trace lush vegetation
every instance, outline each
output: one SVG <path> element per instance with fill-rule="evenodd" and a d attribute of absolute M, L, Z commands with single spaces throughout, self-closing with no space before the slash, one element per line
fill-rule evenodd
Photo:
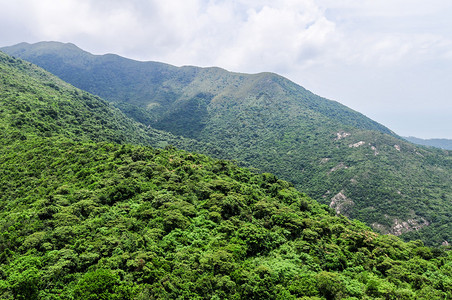
<path fill-rule="evenodd" d="M 163 149 L 102 143 L 73 142 L 62 138 L 29 138 L 23 141 L 4 143 L 0 151 L 1 206 L 0 221 L 0 292 L 2 298 L 27 299 L 125 299 L 174 298 L 293 299 L 304 297 L 308 299 L 445 299 L 452 297 L 452 254 L 444 249 L 429 249 L 420 242 L 405 243 L 395 237 L 375 234 L 362 224 L 339 216 L 296 190 L 288 183 L 268 173 L 257 174 L 228 162 L 169 148 Z"/>
<path fill-rule="evenodd" d="M 196 149 L 207 152 L 221 154 L 221 150 L 216 147 L 161 131 L 134 121 L 127 117 L 120 111 L 98 97 L 76 88 L 70 85 L 30 63 L 6 55 L 0 52 L 0 136 L 4 138 L 11 137 L 18 139 L 25 139 L 27 135 L 47 137 L 56 135 L 60 135 L 76 140 L 108 141 L 112 142 L 148 145 L 163 147 L 169 144 L 189 150 Z"/>
<path fill-rule="evenodd" d="M 215 160 L 203 155 L 186 152 L 169 146 L 159 149 L 126 143 L 160 143 L 168 137 L 177 142 L 176 137 L 135 124 L 100 99 L 75 89 L 29 63 L 0 54 L 0 208 L 0 299 L 342 299 L 448 299 L 452 297 L 452 254 L 449 247 L 428 248 L 420 240 L 406 243 L 394 236 L 378 235 L 358 221 L 351 221 L 295 189 L 291 184 L 269 173 L 257 173 L 224 160 Z M 190 145 L 190 140 L 180 139 L 181 144 Z"/>
<path fill-rule="evenodd" d="M 339 121 L 340 124 L 391 133 L 389 129 L 357 112 L 338 103 L 318 96 L 276 74 L 264 73 L 253 75 L 231 73 L 219 68 L 178 67 L 156 62 L 140 62 L 110 54 L 99 56 L 90 54 L 69 43 L 65 44 L 54 42 L 43 42 L 34 44 L 22 43 L 14 46 L 1 48 L 5 53 L 25 59 L 40 66 L 79 88 L 113 102 L 125 103 L 148 109 L 148 119 L 156 126 L 163 126 L 169 122 L 179 122 L 178 117 L 187 118 L 186 114 L 191 115 L 190 120 L 202 118 L 208 104 L 215 98 L 215 102 L 220 102 L 228 108 L 257 95 L 259 99 L 253 103 L 256 107 L 263 103 L 267 108 L 276 102 L 282 101 L 298 110 L 307 110 L 311 117 L 320 118 L 319 122 L 329 118 Z M 186 129 L 177 128 L 172 130 L 187 134 Z M 131 117 L 135 117 L 133 110 L 129 109 Z M 193 116 L 194 113 L 200 113 L 200 116 Z M 184 114 L 184 109 L 189 111 Z"/>
<path fill-rule="evenodd" d="M 266 73 L 252 75 L 232 73 L 217 68 L 175 67 L 155 62 L 141 63 L 113 55 L 97 56 L 82 51 L 72 44 L 41 43 L 33 45 L 22 44 L 4 49 L 10 53 L 23 57 L 46 68 L 71 83 L 114 102 L 124 112 L 144 124 L 178 135 L 198 140 L 199 144 L 176 142 L 176 146 L 227 159 L 235 159 L 243 166 L 251 167 L 276 174 L 323 203 L 352 218 L 358 218 L 382 233 L 400 234 L 408 240 L 420 238 L 428 245 L 438 245 L 451 240 L 452 226 L 452 160 L 450 152 L 414 146 L 397 137 L 387 128 L 336 102 L 324 99 L 277 75 Z"/>

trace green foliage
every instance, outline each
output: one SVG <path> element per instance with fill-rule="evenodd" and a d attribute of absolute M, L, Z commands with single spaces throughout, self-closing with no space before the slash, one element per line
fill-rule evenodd
<path fill-rule="evenodd" d="M 10 265 L 5 271 L 6 274 L 5 281 L 3 281 L 3 287 L 7 286 L 9 290 L 14 297 L 14 299 L 33 299 L 37 298 L 39 291 L 38 287 L 40 280 L 41 273 L 40 269 L 41 265 L 41 259 L 31 256 L 25 256 L 17 259 L 14 265 Z"/>
<path fill-rule="evenodd" d="M 292 299 L 303 297 L 315 297 L 326 299 L 366 298 L 421 299 L 431 296 L 440 299 L 452 296 L 452 256 L 445 248 L 431 249 L 418 242 L 405 243 L 395 237 L 377 235 L 361 223 L 331 214 L 330 210 L 307 197 L 273 175 L 254 173 L 226 161 L 218 161 L 199 154 L 188 153 L 169 147 L 165 149 L 104 143 L 75 142 L 62 138 L 29 138 L 23 141 L 11 141 L 0 148 L 0 181 L 6 184 L 1 186 L 0 239 L 0 297 L 20 299 L 145 299 L 149 298 Z"/>
<path fill-rule="evenodd" d="M 324 299 L 448 299 L 452 297 L 452 253 L 449 247 L 429 248 L 419 241 L 406 243 L 396 237 L 376 234 L 363 224 L 337 215 L 325 205 L 320 204 L 298 191 L 290 184 L 269 173 L 257 173 L 224 160 L 215 160 L 203 155 L 182 151 L 170 146 L 160 149 L 143 146 L 122 145 L 103 140 L 108 134 L 87 114 L 97 112 L 96 107 L 104 107 L 106 115 L 111 115 L 107 104 L 87 94 L 69 96 L 72 88 L 25 62 L 0 54 L 2 78 L 1 126 L 0 163 L 0 298 L 6 299 Z M 78 126 L 70 125 L 58 103 L 64 99 L 78 107 L 82 116 Z M 44 99 L 48 94 L 57 93 L 51 102 Z M 426 158 L 437 163 L 442 161 L 424 153 Z M 42 99 L 26 91 L 33 88 Z M 74 135 L 80 131 L 79 139 L 74 142 Z"/>
<path fill-rule="evenodd" d="M 125 285 L 121 285 L 119 276 L 108 269 L 97 269 L 99 270 L 85 273 L 75 286 L 73 291 L 74 299 L 89 300 L 95 300 L 99 299 L 103 300 L 126 299 L 132 299 L 133 296 L 129 287 Z"/>
<path fill-rule="evenodd" d="M 74 140 L 108 141 L 118 143 L 126 143 L 150 145 L 158 147 L 163 147 L 169 144 L 187 149 L 198 149 L 205 152 L 222 153 L 218 148 L 174 135 L 147 127 L 128 118 L 122 113 L 104 100 L 73 87 L 54 76 L 31 64 L 8 56 L 0 52 L 0 124 L 2 143 L 11 139 L 18 140 L 23 140 L 30 136 L 37 136 L 46 137 L 58 135 L 67 137 Z M 84 175 L 83 170 L 78 176 Z"/>
<path fill-rule="evenodd" d="M 82 51 L 72 44 L 40 43 L 32 45 L 23 44 L 3 49 L 36 63 L 78 87 L 100 96 L 112 102 L 129 116 L 144 124 L 195 140 L 178 139 L 154 130 L 151 145 L 163 146 L 169 143 L 178 147 L 211 155 L 219 158 L 236 160 L 242 165 L 273 173 L 290 182 L 317 200 L 352 218 L 361 220 L 381 233 L 401 234 L 406 240 L 422 239 L 426 244 L 438 246 L 445 241 L 451 241 L 452 181 L 452 161 L 450 152 L 414 146 L 399 138 L 387 128 L 336 102 L 324 99 L 277 75 L 268 73 L 251 75 L 232 73 L 216 68 L 176 67 L 154 62 L 141 63 L 112 55 L 96 56 Z M 59 119 L 63 112 L 48 106 L 41 111 L 49 119 Z M 14 119 L 18 126 L 24 127 L 37 118 L 19 114 Z M 123 142 L 131 134 L 122 135 L 100 134 L 110 141 Z M 46 121 L 34 125 L 49 133 L 57 129 Z M 55 86 L 62 91 L 62 86 L 48 84 L 48 90 L 55 90 Z M 21 138 L 24 131 L 16 131 L 17 138 Z M 212 212 L 212 219 L 216 214 L 225 212 Z"/>

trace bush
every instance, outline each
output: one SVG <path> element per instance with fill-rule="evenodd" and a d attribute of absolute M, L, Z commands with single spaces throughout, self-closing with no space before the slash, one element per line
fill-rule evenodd
<path fill-rule="evenodd" d="M 93 300 L 99 300 L 132 299 L 133 295 L 131 287 L 121 283 L 119 276 L 108 269 L 98 269 L 98 270 L 86 273 L 79 281 L 76 286 L 73 293 L 74 299 Z"/>

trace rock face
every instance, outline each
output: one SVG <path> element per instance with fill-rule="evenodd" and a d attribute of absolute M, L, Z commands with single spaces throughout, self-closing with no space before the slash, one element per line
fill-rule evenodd
<path fill-rule="evenodd" d="M 375 223 L 372 224 L 372 227 L 376 230 L 378 230 L 383 233 L 394 234 L 392 235 L 398 236 L 402 235 L 404 233 L 412 231 L 421 229 L 422 227 L 429 226 L 430 224 L 426 219 L 422 218 L 418 219 L 407 219 L 406 221 L 397 219 L 394 219 L 393 227 L 389 228 L 386 226 L 381 224 Z"/>
<path fill-rule="evenodd" d="M 394 226 L 392 227 L 392 231 L 391 233 L 397 236 L 398 236 L 406 232 L 408 232 L 414 230 L 418 230 L 425 226 L 431 225 L 428 221 L 423 218 L 419 220 L 413 219 L 409 219 L 405 221 L 403 221 L 396 219 L 394 221 Z"/>
<path fill-rule="evenodd" d="M 341 140 L 339 139 L 345 138 L 351 135 L 351 133 L 345 132 L 344 132 L 340 131 L 342 132 L 337 132 L 336 135 L 337 135 L 336 140 Z"/>
<path fill-rule="evenodd" d="M 374 152 L 374 154 L 376 157 L 379 153 L 376 147 L 375 146 L 371 146 L 371 148 Z"/>
<path fill-rule="evenodd" d="M 329 174 L 340 169 L 347 169 L 348 167 L 342 162 L 340 163 L 331 169 L 330 170 L 328 173 Z"/>
<path fill-rule="evenodd" d="M 354 202 L 350 199 L 345 196 L 344 191 L 343 189 L 342 191 L 337 194 L 333 197 L 331 198 L 331 202 L 329 206 L 335 210 L 337 214 L 342 214 L 347 216 L 347 212 L 354 206 Z"/>
<path fill-rule="evenodd" d="M 364 141 L 360 141 L 354 144 L 350 144 L 349 147 L 352 148 L 356 148 L 361 146 L 365 144 L 365 143 Z"/>

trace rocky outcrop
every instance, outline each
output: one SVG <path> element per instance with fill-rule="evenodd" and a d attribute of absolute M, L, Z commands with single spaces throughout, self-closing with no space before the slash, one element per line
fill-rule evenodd
<path fill-rule="evenodd" d="M 328 173 L 329 174 L 340 169 L 347 169 L 348 167 L 342 162 L 340 163 L 331 169 L 330 170 Z"/>
<path fill-rule="evenodd" d="M 342 214 L 346 216 L 347 216 L 348 211 L 354 206 L 354 202 L 350 199 L 345 196 L 344 191 L 343 189 L 342 191 L 337 194 L 333 197 L 331 198 L 331 202 L 329 206 L 335 210 L 337 214 Z"/>
<path fill-rule="evenodd" d="M 421 229 L 422 227 L 429 226 L 430 224 L 427 220 L 423 218 L 415 219 L 408 219 L 404 221 L 396 218 L 393 221 L 393 226 L 389 227 L 378 223 L 373 223 L 372 226 L 374 229 L 387 234 L 392 234 L 396 236 L 400 236 L 404 233 L 412 231 Z"/>
<path fill-rule="evenodd" d="M 335 140 L 339 140 L 343 138 L 345 138 L 351 135 L 351 133 L 341 131 L 336 133 L 337 136 Z"/>
<path fill-rule="evenodd" d="M 364 141 L 360 141 L 354 144 L 350 144 L 349 147 L 352 148 L 357 148 L 365 144 L 365 143 Z"/>

